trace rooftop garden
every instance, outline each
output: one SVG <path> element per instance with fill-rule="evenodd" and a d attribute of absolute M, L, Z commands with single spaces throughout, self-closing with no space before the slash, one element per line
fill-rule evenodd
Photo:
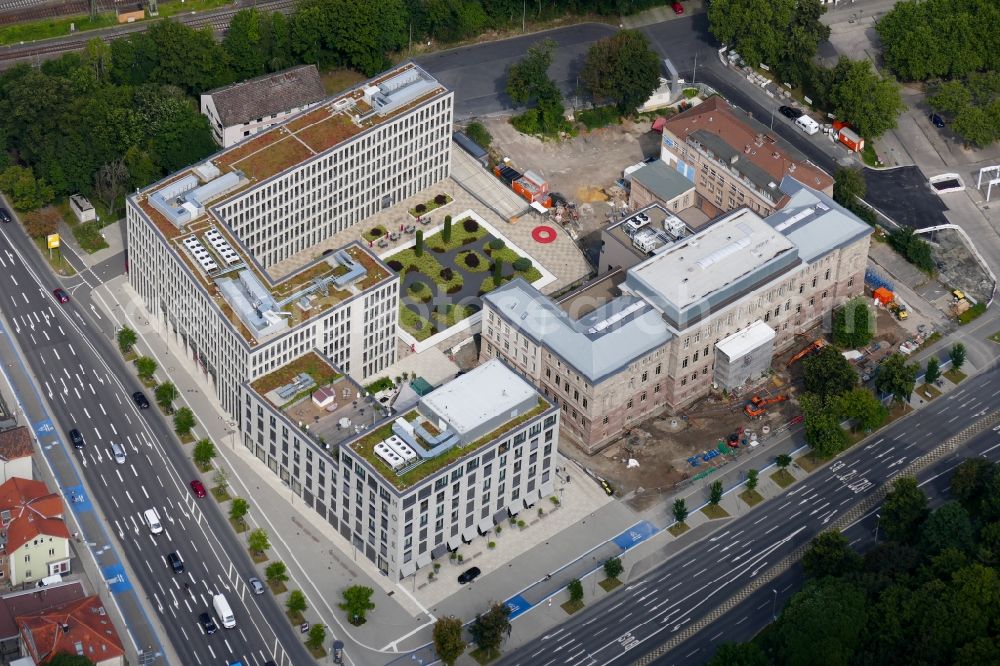
<path fill-rule="evenodd" d="M 374 453 L 374 447 L 392 434 L 392 420 L 349 445 L 352 451 L 364 458 L 371 465 L 387 480 L 400 490 L 405 490 L 445 467 L 485 445 L 502 437 L 507 433 L 542 413 L 549 408 L 549 403 L 539 397 L 537 407 L 507 422 L 488 434 L 468 444 L 457 446 L 434 458 L 427 460 L 401 475 L 397 473 Z M 416 414 L 412 409 L 410 413 Z"/>
<path fill-rule="evenodd" d="M 440 193 L 430 200 L 423 203 L 417 204 L 409 210 L 410 215 L 414 217 L 418 217 L 433 211 L 452 202 L 452 197 L 445 193 Z"/>
<path fill-rule="evenodd" d="M 282 139 L 232 164 L 236 168 L 243 172 L 249 177 L 260 181 L 270 177 L 311 157 L 316 153 L 294 137 L 287 136 Z"/>
<path fill-rule="evenodd" d="M 342 376 L 328 362 L 315 352 L 310 352 L 255 380 L 251 384 L 251 388 L 259 394 L 264 395 L 273 390 L 290 383 L 301 373 L 309 375 L 317 384 L 316 388 L 331 384 Z"/>
<path fill-rule="evenodd" d="M 332 114 L 327 118 L 295 132 L 295 137 L 304 142 L 316 153 L 320 153 L 359 133 L 360 129 L 351 120 L 348 116 L 342 113 Z"/>

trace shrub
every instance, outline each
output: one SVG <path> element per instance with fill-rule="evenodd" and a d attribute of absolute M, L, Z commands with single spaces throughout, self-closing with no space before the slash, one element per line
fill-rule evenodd
<path fill-rule="evenodd" d="M 426 205 L 421 203 L 422 204 L 417 204 L 414 208 L 415 212 L 420 213 L 422 213 L 426 211 Z"/>
<path fill-rule="evenodd" d="M 520 257 L 514 261 L 512 265 L 514 269 L 520 272 L 528 271 L 532 267 L 532 263 L 530 259 L 524 257 Z"/>
<path fill-rule="evenodd" d="M 479 256 L 475 252 L 471 252 L 465 256 L 463 261 L 467 267 L 471 268 L 475 268 L 479 266 L 480 262 Z"/>
<path fill-rule="evenodd" d="M 402 272 L 403 268 L 403 264 L 397 260 L 391 260 L 387 262 L 387 266 L 392 270 L 397 273 Z"/>
<path fill-rule="evenodd" d="M 452 231 L 452 219 L 450 215 L 445 217 L 444 224 L 441 234 L 442 239 L 445 243 L 449 243 L 451 239 Z"/>
<path fill-rule="evenodd" d="M 137 341 L 137 335 L 135 331 L 128 327 L 122 327 L 117 334 L 117 340 L 120 351 L 124 354 L 126 354 L 130 352 Z"/>
<path fill-rule="evenodd" d="M 477 238 L 473 237 L 465 237 L 467 238 L 463 239 L 462 244 L 465 245 L 471 244 L 477 241 Z"/>
<path fill-rule="evenodd" d="M 490 549 L 494 549 L 496 546 L 496 542 L 492 541 L 488 542 L 488 548 Z"/>
<path fill-rule="evenodd" d="M 460 292 L 462 288 L 462 285 L 458 284 L 457 285 L 453 285 L 446 290 L 446 293 L 450 295 L 453 294 Z"/>
<path fill-rule="evenodd" d="M 497 238 L 492 238 L 489 243 L 489 247 L 493 250 L 500 250 L 504 249 L 505 245 L 504 240 Z"/>
<path fill-rule="evenodd" d="M 462 222 L 463 229 L 467 232 L 472 233 L 478 231 L 479 225 L 477 221 L 471 218 L 465 218 Z"/>
<path fill-rule="evenodd" d="M 383 234 L 383 230 L 379 227 L 375 227 L 369 231 L 369 235 L 374 238 L 378 238 L 379 237 Z"/>
<path fill-rule="evenodd" d="M 454 273 L 453 268 L 447 267 L 442 269 L 439 273 L 439 275 L 443 280 L 447 281 L 451 281 L 454 277 Z"/>
<path fill-rule="evenodd" d="M 478 122 L 472 122 L 467 127 L 465 131 L 466 135 L 476 143 L 485 149 L 489 148 L 493 139 L 491 135 L 484 125 Z"/>
<path fill-rule="evenodd" d="M 158 366 L 157 362 L 152 357 L 143 356 L 136 360 L 135 363 L 139 377 L 145 380 L 149 380 L 156 371 Z"/>
<path fill-rule="evenodd" d="M 413 249 L 416 257 L 421 257 L 423 253 L 424 245 L 423 230 L 416 230 L 415 244 Z"/>
<path fill-rule="evenodd" d="M 424 283 L 420 282 L 413 282 L 408 288 L 414 293 L 419 293 L 423 291 L 426 287 Z"/>
<path fill-rule="evenodd" d="M 434 197 L 434 203 L 439 206 L 444 205 L 447 201 L 447 196 L 444 194 L 439 194 Z"/>
<path fill-rule="evenodd" d="M 179 436 L 184 437 L 188 435 L 195 426 L 195 418 L 192 410 L 187 407 L 181 407 L 175 414 L 173 419 L 175 431 Z"/>

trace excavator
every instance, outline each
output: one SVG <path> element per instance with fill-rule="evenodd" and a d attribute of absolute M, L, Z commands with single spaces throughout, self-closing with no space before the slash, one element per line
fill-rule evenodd
<path fill-rule="evenodd" d="M 763 417 L 766 413 L 766 408 L 771 405 L 786 401 L 790 398 L 784 394 L 763 398 L 758 395 L 754 395 L 751 399 L 745 406 L 744 410 L 747 416 L 752 419 L 758 419 Z"/>
<path fill-rule="evenodd" d="M 790 367 L 795 363 L 805 357 L 821 349 L 827 345 L 826 341 L 822 339 L 817 339 L 795 354 L 787 363 L 786 367 Z"/>

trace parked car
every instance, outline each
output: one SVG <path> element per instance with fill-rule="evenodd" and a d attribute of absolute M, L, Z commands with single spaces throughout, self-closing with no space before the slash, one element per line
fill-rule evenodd
<path fill-rule="evenodd" d="M 259 595 L 264 593 L 265 589 L 263 584 L 259 578 L 255 577 L 250 577 L 247 581 L 255 595 Z"/>
<path fill-rule="evenodd" d="M 198 498 L 202 498 L 206 497 L 206 490 L 204 485 L 201 480 L 195 479 L 190 482 L 190 486 L 193 492 Z"/>
<path fill-rule="evenodd" d="M 458 577 L 458 582 L 461 584 L 469 583 L 476 579 L 481 573 L 481 570 L 477 567 L 473 567 L 461 573 Z"/>
<path fill-rule="evenodd" d="M 199 615 L 199 622 L 206 634 L 214 634 L 217 630 L 217 626 L 214 620 L 210 614 L 206 612 L 204 612 Z"/>
<path fill-rule="evenodd" d="M 72 444 L 74 448 L 79 450 L 84 448 L 85 442 L 82 435 L 78 429 L 71 429 L 69 432 L 69 436 Z"/>
<path fill-rule="evenodd" d="M 676 1 L 672 3 L 672 8 L 676 16 L 677 15 L 681 15 L 684 13 L 684 9 L 681 3 Z"/>
<path fill-rule="evenodd" d="M 56 288 L 52 293 L 59 302 L 64 304 L 69 302 L 70 298 L 69 294 L 61 288 Z"/>
<path fill-rule="evenodd" d="M 938 113 L 932 113 L 929 115 L 929 119 L 935 127 L 940 128 L 945 128 L 945 123 L 943 119 Z"/>
<path fill-rule="evenodd" d="M 149 409 L 150 403 L 142 391 L 137 391 L 132 394 L 133 401 L 139 409 Z"/>
<path fill-rule="evenodd" d="M 780 106 L 778 110 L 780 114 L 781 114 L 788 118 L 793 120 L 797 119 L 803 115 L 802 111 L 793 107 L 785 106 Z"/>

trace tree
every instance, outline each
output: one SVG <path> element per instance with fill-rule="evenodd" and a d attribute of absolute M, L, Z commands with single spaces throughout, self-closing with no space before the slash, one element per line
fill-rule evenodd
<path fill-rule="evenodd" d="M 842 418 L 848 419 L 854 422 L 854 429 L 867 432 L 875 430 L 883 424 L 888 416 L 888 411 L 882 403 L 868 390 L 864 388 L 856 388 L 836 398 L 838 414 Z"/>
<path fill-rule="evenodd" d="M 441 234 L 442 234 L 442 240 L 446 243 L 450 242 L 451 238 L 452 230 L 452 219 L 450 215 L 446 215 L 444 221 L 444 223 Z"/>
<path fill-rule="evenodd" d="M 271 545 L 267 534 L 263 528 L 257 528 L 248 534 L 248 546 L 251 552 L 256 555 L 261 555 L 270 549 Z"/>
<path fill-rule="evenodd" d="M 966 348 L 964 344 L 959 342 L 954 344 L 949 351 L 949 357 L 952 363 L 952 369 L 957 371 L 961 369 L 965 362 L 966 358 Z"/>
<path fill-rule="evenodd" d="M 940 362 L 936 356 L 932 356 L 928 361 L 924 375 L 924 379 L 926 383 L 931 384 L 935 383 L 940 377 Z"/>
<path fill-rule="evenodd" d="M 498 258 L 494 260 L 492 271 L 492 276 L 495 287 L 501 284 L 503 273 L 503 260 Z"/>
<path fill-rule="evenodd" d="M 415 237 L 414 253 L 416 257 L 421 257 L 423 253 L 424 246 L 423 231 L 418 229 L 416 232 Z"/>
<path fill-rule="evenodd" d="M 846 580 L 828 577 L 808 582 L 801 593 L 795 595 L 782 613 L 779 621 L 774 630 L 778 644 L 778 662 L 792 666 L 814 664 L 817 655 L 823 655 L 822 663 L 827 666 L 846 666 L 851 663 L 851 657 L 859 645 L 866 625 L 865 596 L 862 590 Z"/>
<path fill-rule="evenodd" d="M 122 327 L 116 334 L 117 343 L 121 352 L 125 354 L 129 353 L 132 349 L 137 341 L 137 335 L 135 331 L 128 327 Z"/>
<path fill-rule="evenodd" d="M 687 517 L 689 512 L 684 499 L 680 498 L 675 500 L 673 504 L 672 511 L 673 515 L 678 523 L 683 523 Z"/>
<path fill-rule="evenodd" d="M 833 71 L 829 97 L 835 114 L 853 126 L 862 137 L 873 139 L 896 127 L 896 119 L 905 108 L 898 86 L 893 80 L 880 78 L 873 69 L 870 60 L 854 61 L 842 56 Z"/>
<path fill-rule="evenodd" d="M 146 356 L 142 356 L 135 361 L 135 363 L 139 377 L 147 381 L 151 379 L 152 375 L 156 372 L 158 365 L 154 359 Z"/>
<path fill-rule="evenodd" d="M 849 209 L 858 204 L 857 200 L 866 197 L 866 184 L 859 170 L 845 167 L 838 167 L 835 172 L 834 179 L 833 197 L 836 202 Z"/>
<path fill-rule="evenodd" d="M 754 491 L 758 484 L 758 478 L 759 474 L 758 470 L 754 469 L 749 469 L 747 472 L 747 476 L 745 484 L 748 491 Z"/>
<path fill-rule="evenodd" d="M 849 301 L 841 308 L 835 311 L 833 315 L 832 334 L 834 343 L 841 347 L 853 349 L 867 345 L 875 334 L 875 320 L 874 315 L 865 298 L 859 297 Z"/>
<path fill-rule="evenodd" d="M 453 616 L 439 617 L 433 628 L 433 640 L 436 654 L 446 666 L 454 666 L 455 662 L 464 654 L 467 646 L 463 635 L 464 631 L 462 621 Z"/>
<path fill-rule="evenodd" d="M 232 18 L 222 44 L 229 57 L 229 61 L 237 79 L 248 79 L 264 73 L 266 53 L 264 45 L 264 30 L 262 24 L 262 15 L 255 8 L 239 10 Z"/>
<path fill-rule="evenodd" d="M 724 642 L 719 645 L 711 659 L 707 662 L 705 666 L 768 666 L 769 662 L 765 654 L 756 643 L 746 643 L 742 644 L 730 642 Z"/>
<path fill-rule="evenodd" d="M 283 584 L 289 580 L 287 573 L 287 567 L 284 562 L 277 561 L 268 565 L 265 570 L 266 580 L 272 585 Z"/>
<path fill-rule="evenodd" d="M 216 490 L 217 494 L 224 496 L 228 487 L 228 474 L 223 467 L 218 467 L 213 476 L 213 481 L 216 485 Z"/>
<path fill-rule="evenodd" d="M 804 440 L 809 444 L 816 456 L 824 458 L 832 457 L 846 448 L 848 441 L 847 434 L 841 426 L 841 419 L 833 400 L 825 401 L 817 396 L 810 394 L 805 394 L 799 399 L 804 419 Z"/>
<path fill-rule="evenodd" d="M 903 226 L 890 233 L 888 239 L 890 246 L 902 255 L 908 261 L 929 274 L 933 272 L 935 267 L 931 254 L 930 244 L 918 237 L 911 227 Z"/>
<path fill-rule="evenodd" d="M 948 548 L 954 548 L 964 553 L 969 553 L 973 550 L 974 538 L 972 522 L 968 513 L 961 503 L 955 500 L 951 500 L 942 505 L 928 515 L 920 530 L 919 544 L 922 551 L 931 555 L 936 555 Z"/>
<path fill-rule="evenodd" d="M 357 626 L 365 623 L 366 619 L 366 613 L 376 607 L 370 600 L 374 590 L 369 587 L 359 585 L 355 585 L 345 589 L 342 594 L 344 601 L 339 604 L 339 608 L 347 613 L 348 619 L 353 625 Z"/>
<path fill-rule="evenodd" d="M 580 78 L 596 103 L 603 104 L 610 103 L 615 105 L 621 114 L 631 114 L 649 98 L 659 85 L 660 77 L 660 59 L 650 46 L 648 39 L 643 33 L 633 30 L 621 30 L 611 37 L 597 41 L 590 48 Z"/>
<path fill-rule="evenodd" d="M 249 503 L 246 499 L 237 497 L 233 499 L 230 507 L 229 516 L 232 521 L 238 524 L 243 524 L 248 513 L 249 509 Z"/>
<path fill-rule="evenodd" d="M 307 604 L 305 596 L 300 590 L 292 590 L 289 595 L 286 601 L 286 607 L 291 614 L 302 614 L 307 608 Z"/>
<path fill-rule="evenodd" d="M 189 407 L 181 407 L 175 412 L 173 419 L 175 431 L 179 436 L 184 437 L 190 434 L 195 425 L 195 418 L 193 413 Z"/>
<path fill-rule="evenodd" d="M 58 225 L 61 220 L 61 215 L 56 207 L 48 206 L 39 210 L 24 213 L 21 217 L 25 231 L 31 238 L 38 239 L 43 239 L 49 235 L 58 232 Z"/>
<path fill-rule="evenodd" d="M 314 651 L 317 651 L 321 649 L 326 638 L 326 627 L 322 624 L 318 623 L 311 626 L 309 630 L 306 642 L 307 647 Z"/>
<path fill-rule="evenodd" d="M 476 143 L 483 148 L 488 150 L 492 143 L 493 137 L 481 122 L 472 122 L 465 128 L 465 134 Z"/>
<path fill-rule="evenodd" d="M 611 579 L 616 579 L 623 573 L 624 569 L 622 562 L 617 556 L 606 560 L 604 563 L 603 567 L 606 578 Z"/>
<path fill-rule="evenodd" d="M 791 456 L 787 454 L 781 454 L 775 457 L 775 463 L 779 470 L 784 470 L 791 464 L 792 460 Z"/>
<path fill-rule="evenodd" d="M 215 446 L 210 439 L 205 438 L 198 441 L 195 445 L 193 453 L 193 458 L 196 463 L 204 469 L 208 468 L 217 454 Z"/>
<path fill-rule="evenodd" d="M 530 47 L 524 58 L 509 68 L 506 87 L 506 91 L 511 100 L 529 107 L 522 115 L 512 118 L 511 124 L 521 132 L 532 134 L 554 135 L 566 128 L 567 123 L 564 117 L 564 109 L 561 92 L 547 74 L 555 44 L 553 40 L 547 39 Z"/>
<path fill-rule="evenodd" d="M 880 523 L 888 538 L 907 544 L 915 543 L 922 525 L 928 514 L 927 503 L 927 498 L 918 486 L 916 480 L 911 477 L 899 477 L 894 480 L 892 489 L 887 495 L 881 513 Z"/>
<path fill-rule="evenodd" d="M 105 206 L 113 218 L 119 209 L 118 202 L 127 191 L 130 181 L 130 176 L 124 158 L 117 158 L 100 167 L 94 177 L 94 193 Z"/>
<path fill-rule="evenodd" d="M 159 406 L 168 414 L 172 411 L 172 403 L 179 395 L 175 385 L 170 382 L 165 382 L 158 385 L 155 390 L 155 398 Z"/>
<path fill-rule="evenodd" d="M 708 9 L 709 29 L 715 38 L 738 52 L 749 64 L 756 66 L 763 62 L 773 66 L 779 59 L 791 25 L 795 9 L 795 0 L 780 0 L 773 2 L 762 0 L 713 0 Z M 808 60 L 812 54 L 802 53 L 801 58 Z"/>
<path fill-rule="evenodd" d="M 509 619 L 510 613 L 509 607 L 505 604 L 494 602 L 491 606 L 490 610 L 483 614 L 478 614 L 469 628 L 473 641 L 484 654 L 488 656 L 496 655 L 505 638 L 510 635 L 511 627 Z"/>
<path fill-rule="evenodd" d="M 584 594 L 582 583 L 579 579 L 575 579 L 569 582 L 567 587 L 570 597 L 570 602 L 580 602 L 583 600 Z"/>
<path fill-rule="evenodd" d="M 716 481 L 710 485 L 710 494 L 709 503 L 713 506 L 717 506 L 721 500 L 723 495 L 723 485 L 721 481 Z"/>
<path fill-rule="evenodd" d="M 0 189 L 6 193 L 14 207 L 20 211 L 27 212 L 36 210 L 52 202 L 54 195 L 53 189 L 43 178 L 36 178 L 31 168 L 14 165 L 6 168 L 0 175 Z"/>
<path fill-rule="evenodd" d="M 823 533 L 813 539 L 802 558 L 803 567 L 807 575 L 814 578 L 820 578 L 827 576 L 841 577 L 861 570 L 862 559 L 849 545 L 848 539 L 837 531 Z"/>
<path fill-rule="evenodd" d="M 856 386 L 858 382 L 858 376 L 856 371 L 841 353 L 830 345 L 821 349 L 803 362 L 804 387 L 806 391 L 825 398 L 847 392 Z"/>
<path fill-rule="evenodd" d="M 969 513 L 975 515 L 980 513 L 983 501 L 989 491 L 990 483 L 996 473 L 996 465 L 988 460 L 978 457 L 965 460 L 956 468 L 950 481 L 949 494 L 963 505 Z"/>
<path fill-rule="evenodd" d="M 894 353 L 885 359 L 878 368 L 875 380 L 876 387 L 880 392 L 892 395 L 893 402 L 902 403 L 908 400 L 914 388 L 918 369 L 916 364 L 907 364 L 904 356 L 899 353 Z"/>

